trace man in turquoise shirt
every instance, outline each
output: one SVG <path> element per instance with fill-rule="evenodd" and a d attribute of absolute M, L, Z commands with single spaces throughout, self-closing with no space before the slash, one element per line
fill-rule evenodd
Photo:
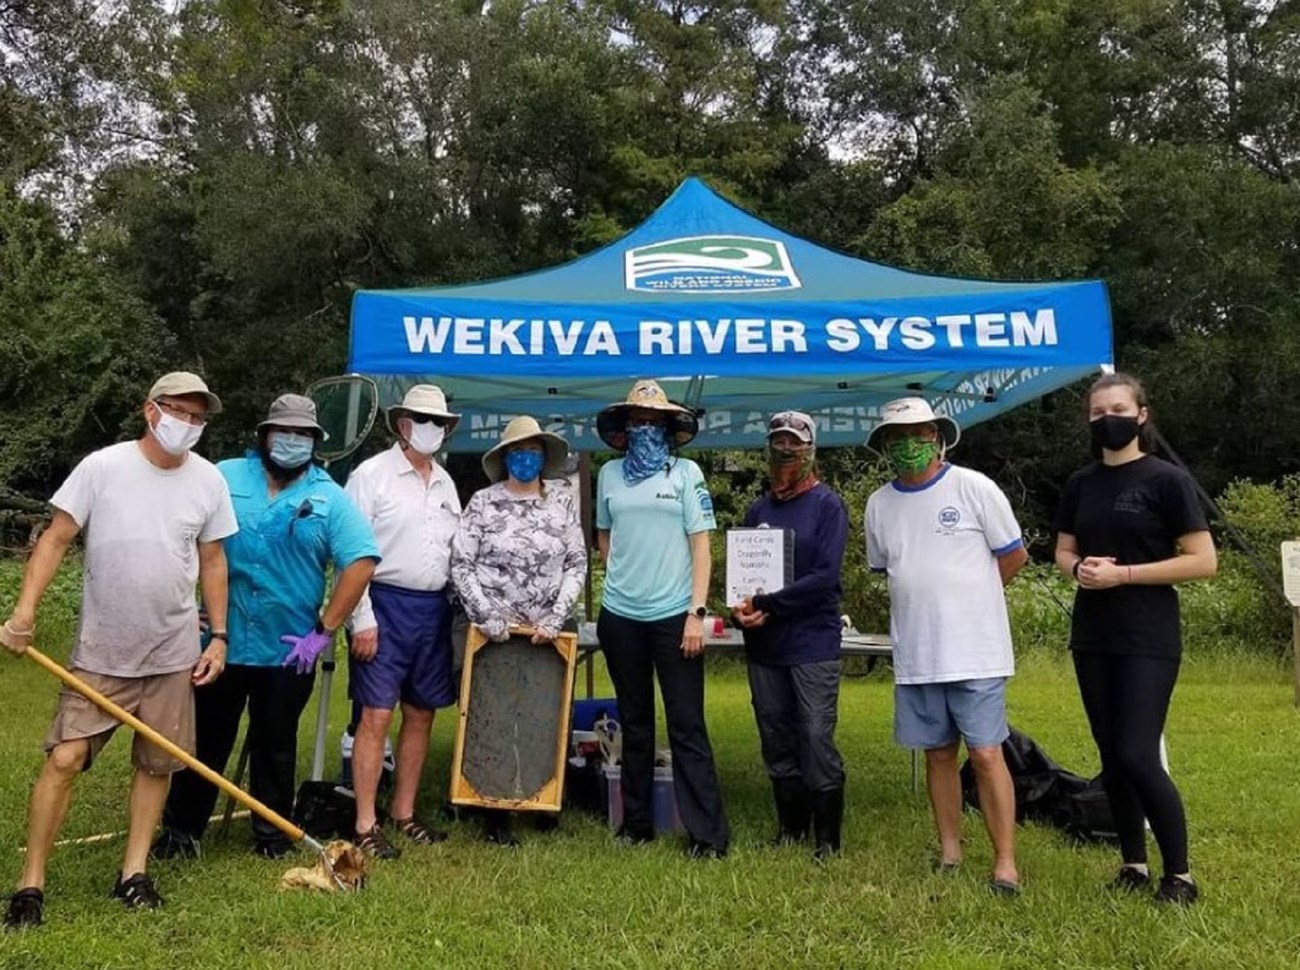
<path fill-rule="evenodd" d="M 316 445 L 325 438 L 310 398 L 288 393 L 276 399 L 258 430 L 258 449 L 217 465 L 229 488 L 240 530 L 239 542 L 226 545 L 229 576 L 229 631 L 212 631 L 211 636 L 228 638 L 227 675 L 195 692 L 197 757 L 220 772 L 230 756 L 245 706 L 249 712 L 250 788 L 255 796 L 285 816 L 292 811 L 298 720 L 312 693 L 316 660 L 332 644 L 335 630 L 354 609 L 380 557 L 371 528 L 344 492 L 312 459 Z M 164 814 L 163 831 L 153 849 L 155 857 L 197 856 L 200 838 L 216 804 L 217 789 L 188 770 L 174 777 Z M 286 837 L 264 820 L 254 816 L 255 852 L 274 859 L 291 847 Z M 327 568 L 332 564 L 336 575 L 333 593 L 325 602 Z"/>

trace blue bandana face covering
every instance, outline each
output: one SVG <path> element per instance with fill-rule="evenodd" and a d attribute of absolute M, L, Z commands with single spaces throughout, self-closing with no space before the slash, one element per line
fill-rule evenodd
<path fill-rule="evenodd" d="M 312 457 L 315 443 L 312 437 L 273 432 L 269 435 L 269 456 L 273 462 L 283 468 L 296 469 L 307 463 Z"/>
<path fill-rule="evenodd" d="M 544 453 L 528 450 L 515 450 L 507 453 L 505 460 L 505 465 L 511 477 L 522 483 L 531 483 L 539 476 L 544 462 Z"/>
<path fill-rule="evenodd" d="M 635 425 L 627 427 L 628 449 L 623 461 L 622 470 L 625 481 L 629 484 L 635 484 L 646 479 L 664 469 L 670 456 L 665 427 L 653 425 Z"/>

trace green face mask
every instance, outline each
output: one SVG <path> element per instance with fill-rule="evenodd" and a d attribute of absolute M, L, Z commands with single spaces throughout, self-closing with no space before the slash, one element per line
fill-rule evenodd
<path fill-rule="evenodd" d="M 936 442 L 910 437 L 896 440 L 888 444 L 885 449 L 887 460 L 896 475 L 917 475 L 927 469 L 938 454 L 938 446 Z"/>

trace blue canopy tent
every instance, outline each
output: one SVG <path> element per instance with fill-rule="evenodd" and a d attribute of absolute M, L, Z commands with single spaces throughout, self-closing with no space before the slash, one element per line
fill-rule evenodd
<path fill-rule="evenodd" d="M 595 414 L 624 396 L 633 378 L 658 377 L 672 398 L 706 410 L 694 447 L 749 446 L 763 441 L 766 414 L 794 406 L 817 416 L 821 446 L 861 444 L 884 401 L 907 394 L 925 396 L 937 410 L 968 427 L 1112 364 L 1110 307 L 1103 282 L 1007 283 L 924 275 L 856 259 L 783 232 L 721 198 L 698 179 L 690 178 L 638 228 L 608 246 L 561 266 L 503 280 L 445 287 L 359 291 L 353 302 L 349 370 L 376 380 L 383 405 L 395 403 L 412 382 L 440 384 L 464 418 L 450 449 L 477 453 L 496 443 L 500 427 L 516 414 L 532 414 L 580 451 L 604 448 L 595 434 Z"/>

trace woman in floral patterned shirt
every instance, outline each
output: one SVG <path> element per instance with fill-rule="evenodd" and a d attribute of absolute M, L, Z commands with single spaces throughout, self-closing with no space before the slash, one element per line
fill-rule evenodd
<path fill-rule="evenodd" d="M 474 495 L 464 509 L 452 549 L 451 573 L 453 582 L 470 621 L 492 640 L 505 641 L 512 625 L 534 628 L 533 643 L 553 641 L 567 620 L 584 584 L 587 560 L 584 538 L 569 490 L 544 484 L 542 479 L 558 477 L 569 448 L 560 436 L 542 431 L 536 419 L 524 416 L 510 421 L 498 443 L 482 457 L 483 468 L 492 484 Z M 487 840 L 508 846 L 518 844 L 509 831 L 509 812 L 488 809 L 484 817 Z"/>

